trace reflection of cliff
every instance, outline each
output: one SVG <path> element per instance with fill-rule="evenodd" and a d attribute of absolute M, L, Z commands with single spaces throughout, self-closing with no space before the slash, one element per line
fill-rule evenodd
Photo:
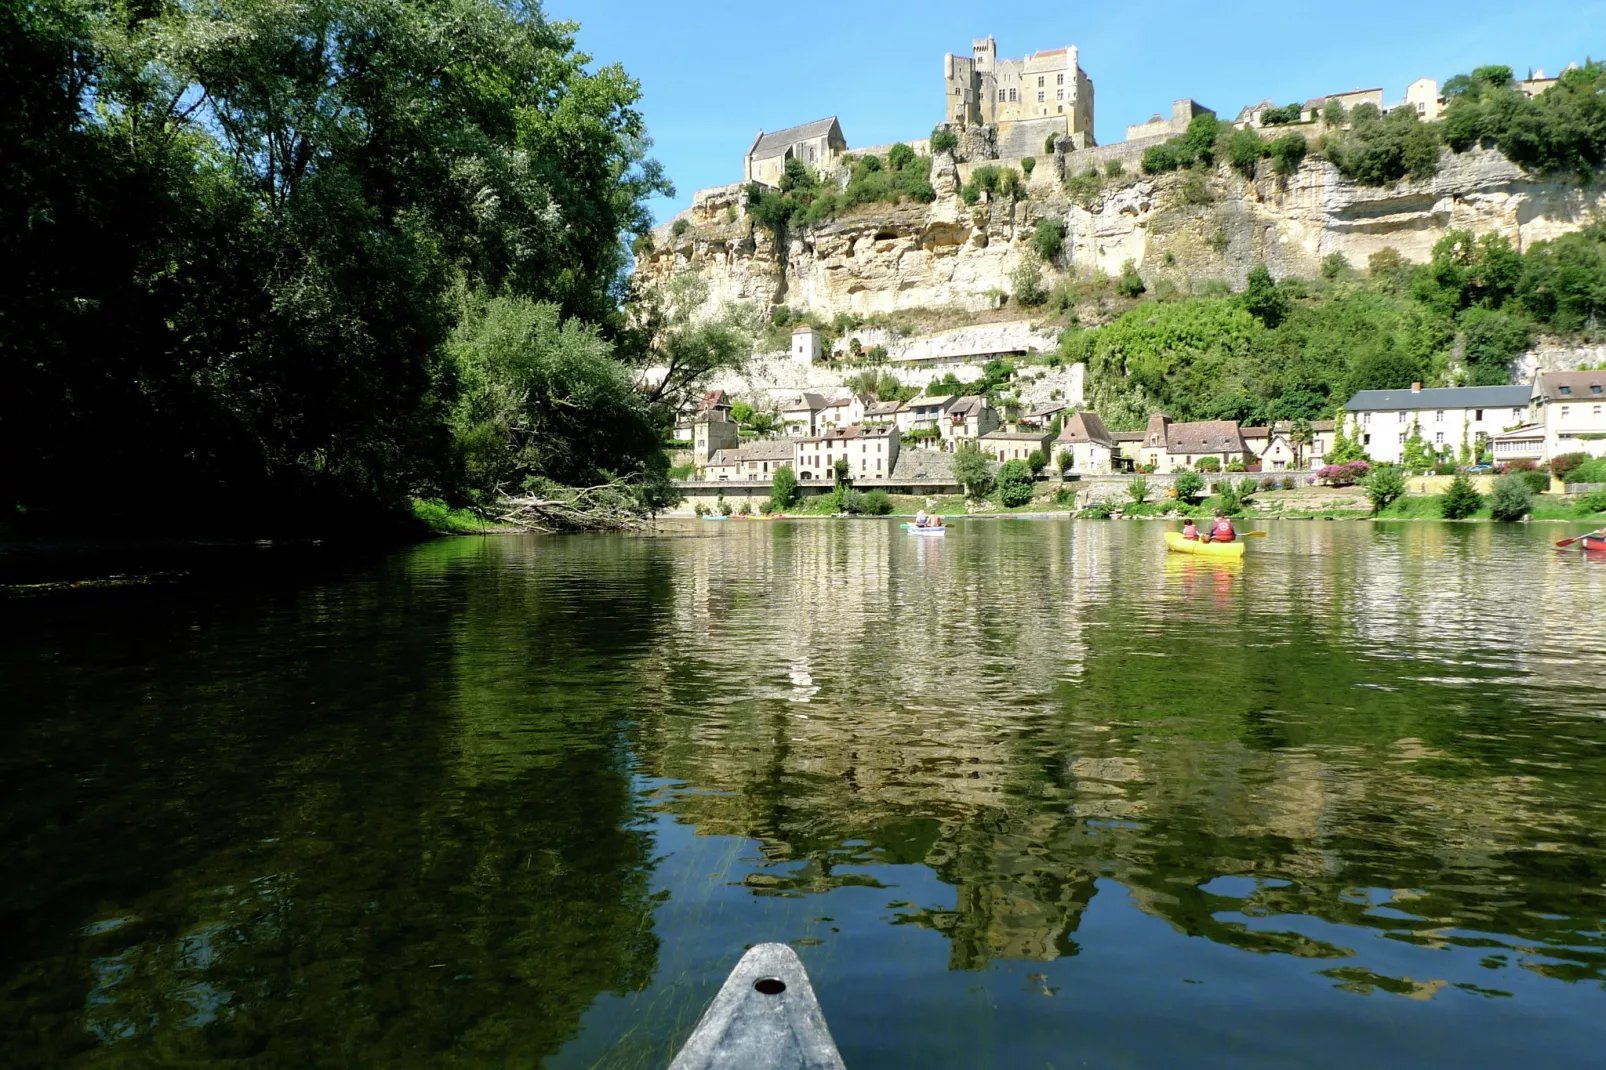
<path fill-rule="evenodd" d="M 1353 953 L 1344 941 L 1299 934 L 1253 918 L 1294 913 L 1426 944 L 1482 939 L 1455 930 L 1508 934 L 1534 941 L 1591 976 L 1606 976 L 1601 942 L 1576 931 L 1606 864 L 1578 813 L 1604 804 L 1587 770 L 1601 768 L 1583 721 L 1590 690 L 1606 684 L 1596 661 L 1523 692 L 1509 682 L 1565 647 L 1555 625 L 1526 615 L 1524 590 L 1499 580 L 1502 550 L 1442 551 L 1406 540 L 1462 537 L 1436 525 L 1404 538 L 1381 526 L 1285 526 L 1249 567 L 1164 566 L 1133 525 L 972 523 L 932 548 L 874 524 L 752 529 L 678 544 L 673 626 L 653 668 L 654 690 L 634 741 L 647 771 L 706 790 L 677 795 L 673 809 L 702 832 L 756 837 L 772 860 L 808 862 L 804 890 L 833 887 L 832 869 L 879 860 L 923 861 L 957 889 L 954 908 L 910 904 L 903 919 L 948 933 L 955 967 L 974 968 L 994 958 L 1043 960 L 1069 953 L 1095 878 L 1113 877 L 1181 931 L 1251 950 L 1330 958 Z M 1542 876 L 1554 851 L 1570 852 L 1569 893 Z M 1599 575 L 1574 613 L 1598 622 Z M 907 828 L 929 822 L 913 859 Z M 1551 733 L 1539 760 L 1529 733 Z M 1379 895 L 1404 913 L 1379 913 Z"/>
<path fill-rule="evenodd" d="M 612 585 L 577 585 L 556 556 L 543 569 L 480 570 L 472 556 L 511 544 L 466 540 L 416 550 L 413 569 L 336 581 L 290 596 L 265 592 L 214 606 L 200 593 L 119 606 L 138 618 L 105 622 L 115 639 L 45 635 L 58 656 L 50 670 L 25 672 L 6 650 L 0 669 L 34 693 L 40 727 L 11 740 L 4 779 L 83 813 L 26 848 L 51 905 L 24 903 L 22 882 L 7 883 L 5 911 L 28 909 L 28 937 L 11 945 L 14 969 L 0 988 L 0 1037 L 10 1066 L 105 1065 L 109 1059 L 164 1065 L 382 1066 L 532 1066 L 568 1038 L 597 993 L 643 986 L 657 962 L 647 882 L 653 847 L 640 829 L 618 729 L 630 696 L 585 683 L 603 678 L 588 659 L 633 657 L 656 614 L 650 561 L 614 561 Z M 131 730 L 115 672 L 124 657 L 141 666 L 141 709 Z"/>

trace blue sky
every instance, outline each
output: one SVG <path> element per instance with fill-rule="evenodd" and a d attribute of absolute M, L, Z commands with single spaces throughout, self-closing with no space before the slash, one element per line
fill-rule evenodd
<path fill-rule="evenodd" d="M 1122 140 L 1126 125 L 1168 110 L 1171 100 L 1191 96 L 1228 119 L 1243 105 L 1269 97 L 1286 103 L 1351 88 L 1382 86 L 1390 103 L 1418 76 L 1443 79 L 1487 62 L 1557 73 L 1569 60 L 1606 55 L 1606 0 L 1528 0 L 1521 4 L 1475 0 L 1410 4 L 1369 0 L 1317 5 L 1228 2 L 1211 5 L 1160 2 L 1143 5 L 995 5 L 938 0 L 888 2 L 816 0 L 808 4 L 547 0 L 548 17 L 580 22 L 579 44 L 599 62 L 618 62 L 643 83 L 643 108 L 655 143 L 653 151 L 677 187 L 677 196 L 653 206 L 660 221 L 689 204 L 693 190 L 740 180 L 741 156 L 759 129 L 775 129 L 836 114 L 851 146 L 924 136 L 942 115 L 942 55 L 969 52 L 971 38 L 992 35 L 1002 57 L 1075 44 L 1095 88 L 1097 138 L 1101 144 Z"/>

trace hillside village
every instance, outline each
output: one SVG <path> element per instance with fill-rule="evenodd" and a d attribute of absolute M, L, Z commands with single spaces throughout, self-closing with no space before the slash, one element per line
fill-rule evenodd
<path fill-rule="evenodd" d="M 1353 390 L 1321 419 L 1183 419 L 1152 410 L 1140 430 L 1129 412 L 1099 413 L 1084 362 L 1057 354 L 1066 319 L 1043 314 L 1020 296 L 1023 266 L 1040 266 L 1046 287 L 1097 289 L 1123 258 L 1121 289 L 1198 292 L 1195 271 L 1209 269 L 1241 281 L 1252 263 L 1333 277 L 1333 264 L 1425 261 L 1447 234 L 1493 234 L 1520 249 L 1579 229 L 1601 205 L 1597 190 L 1538 182 L 1487 148 L 1444 154 L 1432 179 L 1405 177 L 1378 189 L 1346 178 L 1304 149 L 1371 116 L 1437 122 L 1448 102 L 1438 80 L 1419 77 L 1393 98 L 1381 88 L 1343 90 L 1284 105 L 1268 100 L 1241 106 L 1228 121 L 1197 100 L 1179 100 L 1105 147 L 1093 137 L 1094 87 L 1075 45 L 1001 59 L 994 38 L 979 38 L 968 54 L 943 57 L 943 116 L 928 138 L 854 149 L 837 116 L 757 134 L 742 157 L 741 184 L 702 190 L 638 252 L 638 272 L 650 287 L 692 278 L 702 289 L 705 317 L 747 307 L 776 327 L 791 322 L 791 348 L 767 350 L 726 376 L 680 422 L 677 476 L 691 489 L 766 482 L 784 464 L 805 487 L 832 483 L 842 460 L 855 483 L 902 493 L 949 493 L 956 487 L 952 456 L 972 447 L 1000 464 L 1018 460 L 1068 479 L 1193 470 L 1306 474 L 1342 449 L 1382 463 L 1541 465 L 1562 454 L 1599 455 L 1606 430 L 1600 404 L 1579 401 L 1600 385 L 1583 371 L 1606 353 L 1565 343 L 1517 360 L 1512 385 L 1438 385 Z M 930 184 L 799 225 L 764 222 L 764 199 L 816 182 L 821 205 L 870 174 L 894 171 L 929 160 Z M 1165 158 L 1203 121 L 1210 129 L 1247 134 L 1267 153 L 1300 138 L 1292 165 L 1249 169 L 1247 182 L 1222 165 L 1172 182 Z M 1509 87 L 1526 100 L 1542 97 L 1561 81 L 1536 70 Z M 1100 298 L 1091 315 L 1113 317 L 1131 305 Z M 1211 220 L 1221 220 L 1207 244 L 1194 241 Z M 1045 255 L 1044 230 L 1064 235 Z M 1066 193 L 1080 186 L 1100 191 L 1093 198 Z M 1171 233 L 1177 212 L 1191 219 Z"/>

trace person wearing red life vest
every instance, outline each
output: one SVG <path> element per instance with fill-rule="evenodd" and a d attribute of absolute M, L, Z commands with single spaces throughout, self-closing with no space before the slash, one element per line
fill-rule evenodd
<path fill-rule="evenodd" d="M 1236 532 L 1231 522 L 1222 509 L 1216 509 L 1215 518 L 1208 532 L 1203 535 L 1202 541 L 1217 543 L 1229 543 L 1236 540 Z"/>
<path fill-rule="evenodd" d="M 1192 517 L 1185 518 L 1182 534 L 1183 539 L 1187 541 L 1199 541 L 1200 537 L 1197 527 Z"/>

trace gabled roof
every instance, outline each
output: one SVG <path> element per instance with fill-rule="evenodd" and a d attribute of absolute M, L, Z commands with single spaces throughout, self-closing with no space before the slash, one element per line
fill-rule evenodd
<path fill-rule="evenodd" d="M 1113 443 L 1132 442 L 1142 442 L 1146 436 L 1146 432 L 1140 431 L 1124 431 L 1109 433 Z"/>
<path fill-rule="evenodd" d="M 1044 416 L 1051 416 L 1064 411 L 1068 406 L 1065 401 L 1050 401 L 1035 407 L 1024 414 L 1028 418 Z"/>
<path fill-rule="evenodd" d="M 882 402 L 878 401 L 868 402 L 865 406 L 865 416 L 876 416 L 893 415 L 906 408 L 906 403 L 896 400 Z"/>
<path fill-rule="evenodd" d="M 965 396 L 959 398 L 949 410 L 949 415 L 965 416 L 978 415 L 986 408 L 986 399 L 981 396 Z"/>
<path fill-rule="evenodd" d="M 1092 412 L 1077 412 L 1067 418 L 1056 441 L 1060 443 L 1091 443 L 1113 448 L 1115 442 L 1098 415 Z M 1142 433 L 1132 433 L 1128 441 L 1141 440 Z"/>
<path fill-rule="evenodd" d="M 819 434 L 796 440 L 803 443 L 842 441 L 860 438 L 879 438 L 890 437 L 896 432 L 896 428 L 885 426 L 868 426 L 855 424 L 829 429 Z"/>
<path fill-rule="evenodd" d="M 793 457 L 794 441 L 764 440 L 740 447 L 716 451 L 709 463 L 713 466 L 754 461 L 789 460 Z"/>
<path fill-rule="evenodd" d="M 1527 406 L 1532 388 L 1524 385 L 1511 386 L 1492 386 L 1385 390 L 1363 390 L 1356 393 L 1346 405 L 1346 411 L 1415 410 L 1450 408 L 1490 408 Z"/>
<path fill-rule="evenodd" d="M 798 395 L 792 395 L 782 399 L 777 405 L 778 411 L 796 411 L 806 409 L 812 412 L 816 412 L 825 407 L 827 403 L 824 398 L 814 393 L 806 392 Z"/>
<path fill-rule="evenodd" d="M 766 159 L 781 155 L 789 148 L 797 143 L 827 134 L 835 127 L 840 137 L 837 117 L 833 116 L 770 133 L 764 133 L 759 136 L 747 155 L 754 160 Z"/>
<path fill-rule="evenodd" d="M 991 440 L 1010 441 L 1027 441 L 1044 442 L 1048 437 L 1047 431 L 1031 432 L 1012 432 L 996 430 L 981 436 L 983 441 Z"/>
<path fill-rule="evenodd" d="M 1185 423 L 1171 423 L 1166 430 L 1166 451 L 1171 454 L 1183 454 L 1242 451 L 1244 446 L 1238 423 L 1231 420 L 1219 420 Z"/>
<path fill-rule="evenodd" d="M 1592 397 L 1600 401 L 1606 393 L 1606 371 L 1573 371 L 1569 372 L 1547 372 L 1541 373 L 1536 384 L 1535 394 L 1543 400 L 1569 400 Z M 1568 391 L 1563 393 L 1563 387 Z"/>
<path fill-rule="evenodd" d="M 917 397 L 908 403 L 911 408 L 940 407 L 950 404 L 956 399 L 952 396 L 940 395 L 939 396 Z"/>
<path fill-rule="evenodd" d="M 721 389 L 714 389 L 705 392 L 698 405 L 699 412 L 717 406 L 730 407 L 730 402 L 725 391 Z"/>

